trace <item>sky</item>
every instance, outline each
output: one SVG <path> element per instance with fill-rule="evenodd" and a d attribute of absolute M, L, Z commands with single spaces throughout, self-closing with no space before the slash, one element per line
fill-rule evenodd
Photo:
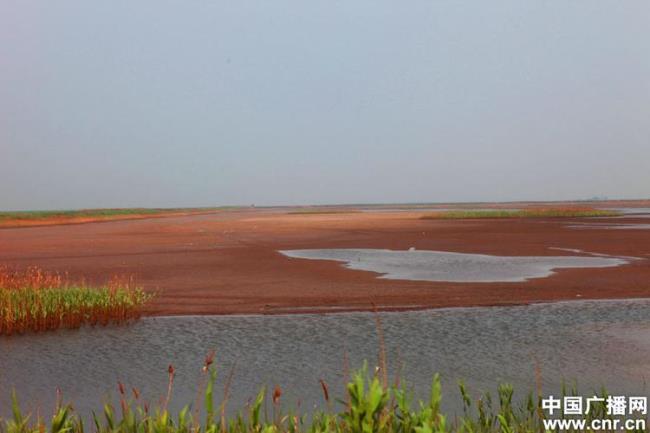
<path fill-rule="evenodd" d="M 247 0 L 227 1 L 111 0 L 8 0 L 0 2 L 0 210 L 350 203 L 549 200 L 650 197 L 650 3 L 646 0 L 408 0 Z"/>

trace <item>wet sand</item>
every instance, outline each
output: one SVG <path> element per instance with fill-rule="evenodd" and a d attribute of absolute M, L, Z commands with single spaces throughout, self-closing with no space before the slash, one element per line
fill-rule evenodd
<path fill-rule="evenodd" d="M 650 229 L 611 230 L 606 228 L 574 229 L 568 225 L 592 221 L 584 218 L 558 219 L 425 220 L 418 219 L 427 212 L 412 210 L 318 214 L 289 214 L 287 209 L 251 209 L 204 214 L 80 224 L 0 229 L 0 264 L 19 267 L 35 265 L 51 270 L 68 272 L 71 278 L 83 278 L 92 283 L 102 282 L 114 275 L 132 275 L 148 290 L 157 292 L 156 298 L 146 311 L 153 315 L 320 312 L 376 309 L 391 310 L 443 307 L 521 304 L 561 300 L 650 297 Z M 280 254 L 280 250 L 339 248 L 375 248 L 403 250 L 411 247 L 418 249 L 515 256 L 555 256 L 576 254 L 554 248 L 578 249 L 593 253 L 643 258 L 619 267 L 592 269 L 560 269 L 552 276 L 521 282 L 489 283 L 456 283 L 379 279 L 371 272 L 346 269 L 338 262 L 292 259 Z M 615 219 L 616 223 L 647 223 L 647 219 L 632 216 Z"/>

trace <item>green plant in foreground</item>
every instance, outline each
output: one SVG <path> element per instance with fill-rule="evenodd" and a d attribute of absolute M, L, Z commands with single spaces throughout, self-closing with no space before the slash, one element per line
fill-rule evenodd
<path fill-rule="evenodd" d="M 523 433 L 544 432 L 545 415 L 541 408 L 541 396 L 531 393 L 520 403 L 515 403 L 513 386 L 505 384 L 498 387 L 496 403 L 488 392 L 474 400 L 464 385 L 459 384 L 463 405 L 463 415 L 453 417 L 441 412 L 442 395 L 439 375 L 434 375 L 428 401 L 419 401 L 414 405 L 411 392 L 403 385 L 385 386 L 379 378 L 378 369 L 370 376 L 366 367 L 355 373 L 346 387 L 346 398 L 342 401 L 342 411 L 331 411 L 329 392 L 323 382 L 324 397 L 330 409 L 301 415 L 289 411 L 283 413 L 280 406 L 281 390 L 277 387 L 272 396 L 273 416 L 263 415 L 267 402 L 266 388 L 262 389 L 247 409 L 232 416 L 225 416 L 226 397 L 217 410 L 214 401 L 214 385 L 216 373 L 209 355 L 203 369 L 205 381 L 204 421 L 200 421 L 198 406 L 193 413 L 187 405 L 174 416 L 167 409 L 174 376 L 174 367 L 169 367 L 169 393 L 158 408 L 151 410 L 135 389 L 133 399 L 128 399 L 124 387 L 120 384 L 120 413 L 107 403 L 100 414 L 93 414 L 93 431 L 100 433 L 335 433 Z M 0 433 L 43 433 L 47 430 L 52 433 L 84 433 L 87 429 L 82 420 L 69 405 L 60 405 L 49 422 L 23 415 L 14 394 L 12 406 L 12 419 L 0 421 Z M 586 420 L 606 418 L 604 406 L 593 406 Z M 607 397 L 604 390 L 601 397 Z M 565 429 L 569 433 L 575 430 Z"/>

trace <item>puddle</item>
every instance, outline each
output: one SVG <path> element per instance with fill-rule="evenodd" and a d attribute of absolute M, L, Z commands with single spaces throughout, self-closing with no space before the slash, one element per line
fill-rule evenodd
<path fill-rule="evenodd" d="M 343 249 L 306 249 L 280 251 L 286 256 L 298 259 L 325 260 L 344 262 L 347 268 L 380 273 L 379 278 L 425 281 L 468 282 L 523 282 L 529 279 L 547 277 L 553 274 L 555 269 L 570 268 L 594 268 L 619 266 L 628 263 L 627 259 L 617 257 L 549 256 L 499 256 L 423 250 Z"/>

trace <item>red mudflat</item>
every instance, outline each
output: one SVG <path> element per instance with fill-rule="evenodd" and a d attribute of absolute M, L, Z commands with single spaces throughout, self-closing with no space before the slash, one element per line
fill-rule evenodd
<path fill-rule="evenodd" d="M 564 300 L 649 297 L 650 293 L 650 230 L 574 229 L 565 226 L 588 219 L 526 219 L 422 220 L 423 211 L 337 213 L 329 214 L 287 214 L 287 209 L 250 210 L 82 224 L 0 229 L 0 264 L 21 267 L 32 265 L 55 271 L 68 272 L 72 278 L 83 278 L 90 282 L 102 282 L 114 275 L 132 275 L 147 289 L 159 293 L 146 313 L 154 315 L 193 314 L 280 313 L 377 309 L 402 309 L 513 304 Z M 550 277 L 530 280 L 524 283 L 449 283 L 377 279 L 374 273 L 346 269 L 336 262 L 289 259 L 277 250 L 312 248 L 372 248 L 405 249 L 411 248 L 502 255 L 569 255 L 573 253 L 550 248 L 568 248 L 618 256 L 632 256 L 644 259 L 614 268 L 560 270 Z M 648 218 L 626 217 L 615 222 L 648 223 Z"/>

